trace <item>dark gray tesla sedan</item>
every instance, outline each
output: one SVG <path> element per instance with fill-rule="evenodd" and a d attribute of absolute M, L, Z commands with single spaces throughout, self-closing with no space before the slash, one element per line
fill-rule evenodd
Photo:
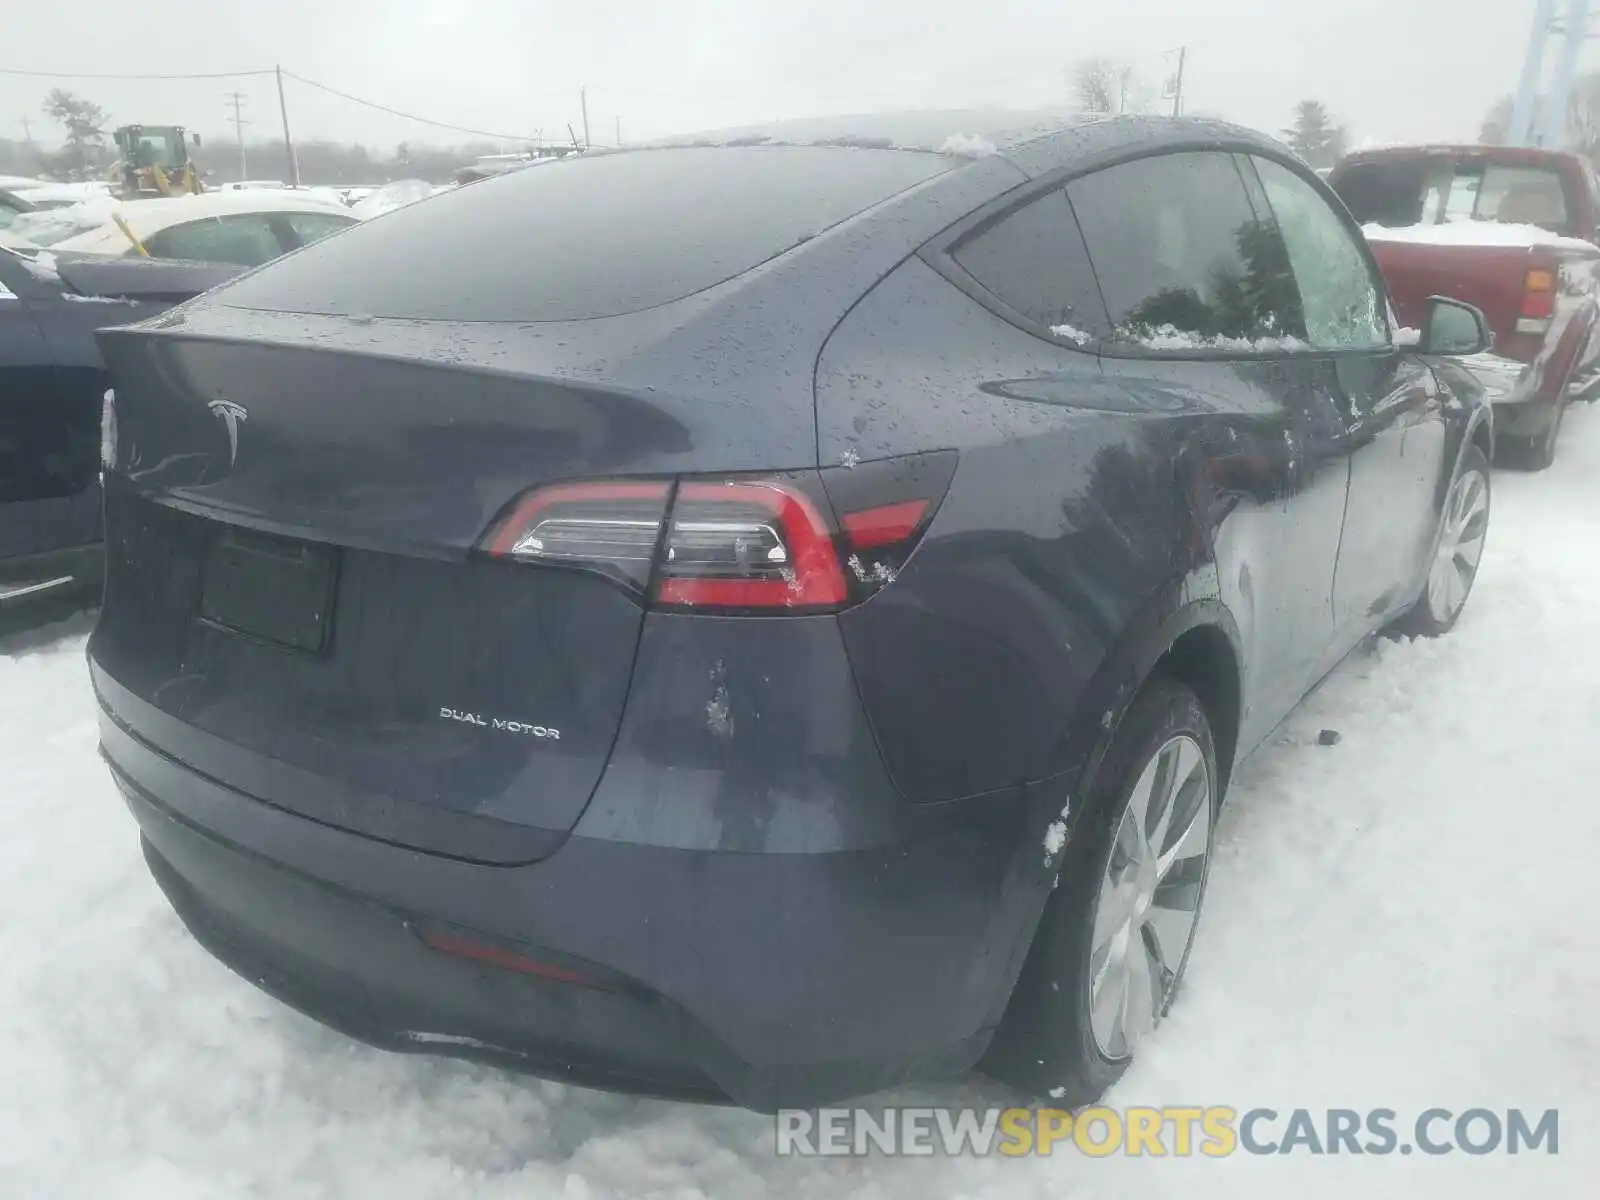
<path fill-rule="evenodd" d="M 195 935 L 238 972 L 328 1023 L 384 1046 L 474 1056 L 604 1086 L 773 1107 L 818 1103 L 975 1066 L 1071 1105 L 1101 1093 L 1167 1008 L 1183 970 L 1206 882 L 1214 820 L 1233 767 L 1357 643 L 1380 629 L 1439 634 L 1461 614 L 1485 543 L 1491 413 L 1469 378 L 1429 357 L 1484 349 L 1481 315 L 1440 299 L 1419 336 L 1401 338 L 1361 232 L 1312 171 L 1271 140 L 1215 123 L 1119 119 L 1005 133 L 970 115 L 932 115 L 832 129 L 821 123 L 569 159 L 494 179 L 386 215 L 254 272 L 160 318 L 99 335 L 115 381 L 105 498 L 108 579 L 90 654 L 105 756 L 137 820 L 149 866 Z"/>

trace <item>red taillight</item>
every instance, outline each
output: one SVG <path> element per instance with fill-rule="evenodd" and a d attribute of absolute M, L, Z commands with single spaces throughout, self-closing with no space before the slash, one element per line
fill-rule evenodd
<path fill-rule="evenodd" d="M 1522 317 L 1529 319 L 1542 319 L 1551 317 L 1554 311 L 1556 276 L 1554 271 L 1535 267 L 1526 273 L 1521 312 Z"/>
<path fill-rule="evenodd" d="M 743 609 L 827 608 L 842 605 L 849 595 L 827 521 L 800 489 L 775 481 L 682 482 L 675 499 L 663 557 L 652 597 L 660 604 L 676 607 Z"/>
<path fill-rule="evenodd" d="M 747 615 L 834 611 L 870 596 L 894 578 L 925 530 L 954 473 L 955 452 L 939 452 L 842 468 L 757 477 L 687 478 L 677 482 L 625 480 L 557 484 L 534 490 L 518 500 L 483 540 L 479 550 L 495 558 L 592 570 L 611 578 L 656 607 Z"/>
<path fill-rule="evenodd" d="M 640 591 L 647 585 L 656 555 L 671 488 L 667 482 L 602 482 L 553 485 L 524 496 L 486 538 L 482 548 L 495 557 L 582 567 L 600 571 Z"/>

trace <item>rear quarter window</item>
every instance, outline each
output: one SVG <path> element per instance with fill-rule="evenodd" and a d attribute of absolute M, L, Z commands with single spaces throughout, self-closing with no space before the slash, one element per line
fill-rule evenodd
<path fill-rule="evenodd" d="M 1047 328 L 1053 336 L 1073 344 L 1086 344 L 1109 334 L 1107 315 L 1078 226 L 1062 191 L 1055 190 L 1022 206 L 959 243 L 950 254 L 960 268 L 987 291 L 1033 325 Z"/>
<path fill-rule="evenodd" d="M 533 322 L 596 318 L 638 311 L 693 294 L 745 272 L 881 201 L 961 164 L 959 160 L 924 152 L 807 147 L 694 147 L 577 157 L 524 168 L 387 213 L 313 246 L 225 289 L 218 299 L 232 306 L 294 312 L 368 315 L 381 318 L 497 322 Z"/>

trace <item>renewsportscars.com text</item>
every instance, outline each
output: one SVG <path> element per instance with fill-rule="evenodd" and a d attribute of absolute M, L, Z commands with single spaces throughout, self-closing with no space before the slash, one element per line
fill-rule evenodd
<path fill-rule="evenodd" d="M 1076 1113 L 1050 1108 L 970 1109 L 920 1108 L 781 1110 L 776 1114 L 777 1154 L 800 1157 L 997 1155 L 1010 1157 L 1072 1153 L 1090 1156 L 1201 1157 L 1222 1158 L 1234 1155 L 1506 1155 L 1559 1153 L 1559 1110 L 1428 1109 L 1409 1117 L 1387 1109 L 1293 1109 L 1170 1106 L 1166 1107 L 1089 1108 Z"/>

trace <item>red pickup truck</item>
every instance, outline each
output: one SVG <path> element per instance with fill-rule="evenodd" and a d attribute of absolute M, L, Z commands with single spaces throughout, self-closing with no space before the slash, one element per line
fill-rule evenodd
<path fill-rule="evenodd" d="M 1537 149 L 1474 145 L 1425 145 L 1357 152 L 1339 161 L 1327 180 L 1361 224 L 1388 284 L 1402 325 L 1419 329 L 1428 298 L 1439 295 L 1469 302 L 1483 311 L 1494 334 L 1493 349 L 1469 362 L 1495 402 L 1497 448 L 1522 465 L 1539 470 L 1553 462 L 1562 417 L 1570 398 L 1594 399 L 1600 376 L 1600 180 L 1588 162 L 1576 155 Z"/>

